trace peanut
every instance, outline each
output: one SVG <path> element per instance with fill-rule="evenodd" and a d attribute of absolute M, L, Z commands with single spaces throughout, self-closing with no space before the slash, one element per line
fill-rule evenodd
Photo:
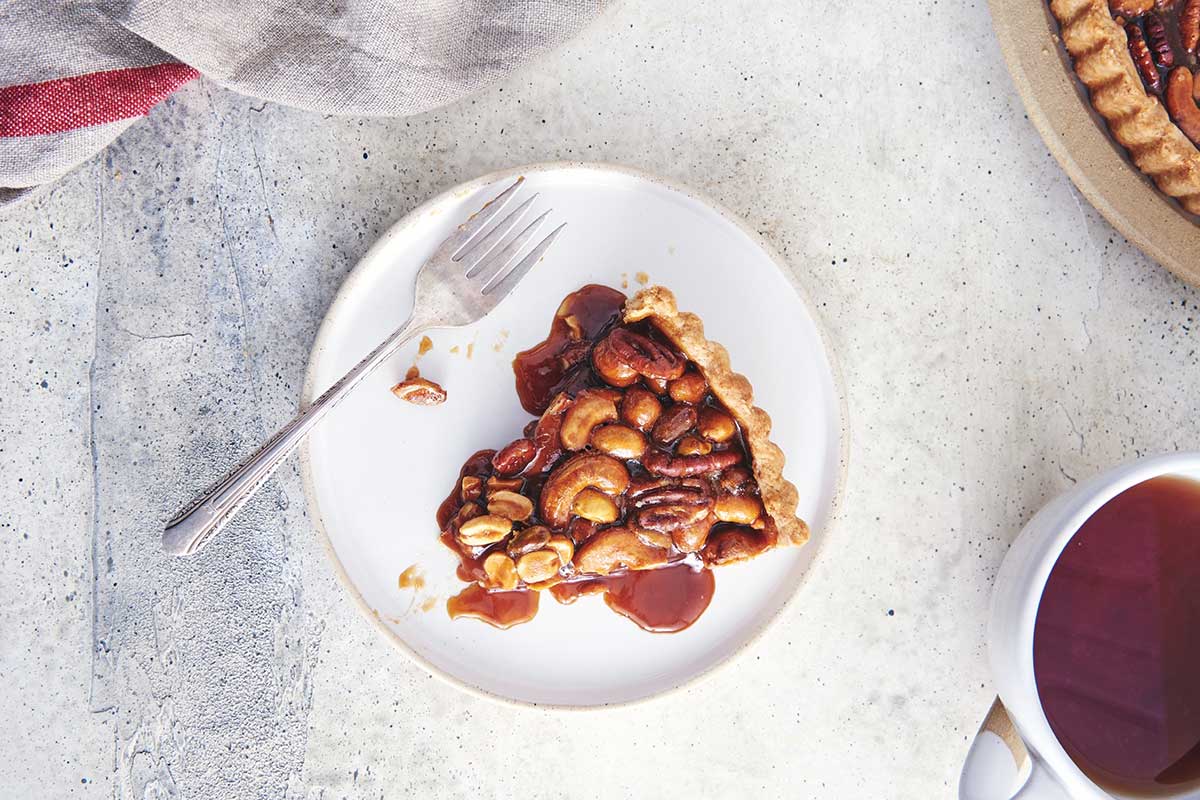
<path fill-rule="evenodd" d="M 491 553 L 484 559 L 483 566 L 484 573 L 487 577 L 487 588 L 506 590 L 511 590 L 516 588 L 518 581 L 518 576 L 513 559 L 502 552 L 497 551 Z"/>
<path fill-rule="evenodd" d="M 711 442 L 722 443 L 732 438 L 737 432 L 736 424 L 731 416 L 716 408 L 709 406 L 699 410 L 697 426 L 699 433 Z"/>
<path fill-rule="evenodd" d="M 668 394 L 674 402 L 693 404 L 699 403 L 704 397 L 708 390 L 707 382 L 699 372 L 690 369 L 680 377 L 668 383 Z"/>
<path fill-rule="evenodd" d="M 487 514 L 475 517 L 465 522 L 458 529 L 458 539 L 468 546 L 483 546 L 503 540 L 512 531 L 512 520 L 496 515 Z"/>
<path fill-rule="evenodd" d="M 515 522 L 527 520 L 533 514 L 533 505 L 530 499 L 516 492 L 505 490 L 490 493 L 487 502 L 487 509 L 489 514 L 501 516 Z"/>
<path fill-rule="evenodd" d="M 534 584 L 548 580 L 557 574 L 562 564 L 558 552 L 553 549 L 544 549 L 527 553 L 520 557 L 516 564 L 516 570 L 521 579 L 530 584 Z"/>
<path fill-rule="evenodd" d="M 662 412 L 662 405 L 655 394 L 645 389 L 637 388 L 630 388 L 622 400 L 620 409 L 621 417 L 626 423 L 642 432 L 649 430 L 659 418 Z"/>
<path fill-rule="evenodd" d="M 574 514 L 590 521 L 605 524 L 613 522 L 618 518 L 618 509 L 614 501 L 607 495 L 602 492 L 589 488 L 584 488 L 576 497 L 572 506 L 572 510 Z"/>
<path fill-rule="evenodd" d="M 621 424 L 609 424 L 593 429 L 591 436 L 591 444 L 603 452 L 614 457 L 625 460 L 641 458 L 646 448 L 646 438 L 638 431 Z"/>

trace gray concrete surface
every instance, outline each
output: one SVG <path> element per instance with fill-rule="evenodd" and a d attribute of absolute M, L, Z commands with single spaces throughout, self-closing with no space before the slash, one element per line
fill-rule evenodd
<path fill-rule="evenodd" d="M 1073 481 L 1134 455 L 1197 447 L 1195 293 L 1134 250 L 1081 200 L 1028 123 L 1001 61 L 984 3 L 830 8 L 787 2 L 693 2 L 623 3 L 566 48 L 451 108 L 406 120 L 327 118 L 252 101 L 198 81 L 54 188 L 0 220 L 0 710 L 0 798 L 372 798 L 414 796 L 935 798 L 952 796 L 966 747 L 993 696 L 984 657 L 984 618 L 990 582 L 1012 536 L 1041 503 Z M 157 550 L 159 526 L 188 496 L 293 413 L 314 332 L 341 279 L 379 233 L 433 193 L 494 168 L 549 159 L 590 159 L 633 165 L 697 187 L 738 212 L 786 255 L 827 321 L 846 376 L 853 433 L 845 520 L 824 551 L 798 605 L 731 670 L 672 698 L 612 712 L 558 715 L 491 705 L 430 678 L 371 631 L 336 581 L 314 538 L 295 468 L 284 469 L 228 534 L 192 561 L 169 560 Z"/>

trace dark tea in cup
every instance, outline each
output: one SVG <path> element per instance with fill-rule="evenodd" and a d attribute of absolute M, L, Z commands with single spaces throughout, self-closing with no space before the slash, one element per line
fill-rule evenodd
<path fill-rule="evenodd" d="M 1079 528 L 1054 565 L 1038 606 L 1033 643 L 1034 671 L 1039 698 L 1053 733 L 1076 765 L 1097 785 L 1114 794 L 1138 797 L 1173 795 L 1200 787 L 1200 482 L 1177 476 L 1161 476 L 1137 484 L 1108 501 Z"/>

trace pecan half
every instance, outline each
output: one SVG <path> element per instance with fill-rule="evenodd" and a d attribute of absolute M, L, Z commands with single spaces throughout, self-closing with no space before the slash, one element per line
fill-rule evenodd
<path fill-rule="evenodd" d="M 643 475 L 632 480 L 627 494 L 631 498 L 636 498 L 658 489 L 673 485 L 673 483 L 670 479 L 659 476 L 649 476 Z"/>
<path fill-rule="evenodd" d="M 649 506 L 661 504 L 673 504 L 704 505 L 708 502 L 708 498 L 702 489 L 695 487 L 689 487 L 668 485 L 635 497 L 631 502 L 634 508 L 640 509 Z"/>
<path fill-rule="evenodd" d="M 668 533 L 692 527 L 708 517 L 709 509 L 707 505 L 677 504 L 660 504 L 650 506 L 639 510 L 636 515 L 637 524 L 645 529 Z"/>
<path fill-rule="evenodd" d="M 613 355 L 622 362 L 643 376 L 668 380 L 674 380 L 683 374 L 685 367 L 684 359 L 668 347 L 625 328 L 617 328 L 611 332 L 605 340 Z"/>
<path fill-rule="evenodd" d="M 1141 29 L 1136 23 L 1130 22 L 1125 27 L 1128 38 L 1128 45 L 1131 57 L 1138 71 L 1149 90 L 1157 94 L 1162 92 L 1162 81 L 1150 50 Z"/>
<path fill-rule="evenodd" d="M 671 456 L 658 450 L 651 450 L 644 455 L 643 464 L 650 473 L 672 477 L 679 477 L 701 475 L 720 471 L 742 461 L 742 455 L 739 451 L 727 450 L 704 455 L 684 456 Z"/>
<path fill-rule="evenodd" d="M 1195 54 L 1200 43 L 1200 0 L 1187 0 L 1187 1 L 1178 18 L 1178 23 L 1182 46 L 1191 54 Z"/>
<path fill-rule="evenodd" d="M 1194 77 L 1186 67 L 1179 67 L 1170 74 L 1166 93 L 1165 102 L 1171 117 L 1176 124 L 1193 143 L 1200 143 L 1200 111 L 1193 97 Z"/>
<path fill-rule="evenodd" d="M 1162 69 L 1170 70 L 1174 65 L 1174 55 L 1164 22 L 1158 14 L 1151 13 L 1145 18 L 1146 36 L 1156 65 Z"/>

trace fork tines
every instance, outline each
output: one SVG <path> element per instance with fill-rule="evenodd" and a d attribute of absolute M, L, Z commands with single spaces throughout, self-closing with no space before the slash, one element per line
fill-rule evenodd
<path fill-rule="evenodd" d="M 481 291 L 486 295 L 498 293 L 501 297 L 513 288 L 544 254 L 566 223 L 561 224 L 536 244 L 518 261 L 522 249 L 531 241 L 547 218 L 551 210 L 545 211 L 509 240 L 504 240 L 519 224 L 538 197 L 536 193 L 523 202 L 484 234 L 484 229 L 499 213 L 516 194 L 525 178 L 521 176 L 508 188 L 461 225 L 448 242 L 453 248 L 452 261 L 465 263 L 466 276 L 482 286 Z"/>

